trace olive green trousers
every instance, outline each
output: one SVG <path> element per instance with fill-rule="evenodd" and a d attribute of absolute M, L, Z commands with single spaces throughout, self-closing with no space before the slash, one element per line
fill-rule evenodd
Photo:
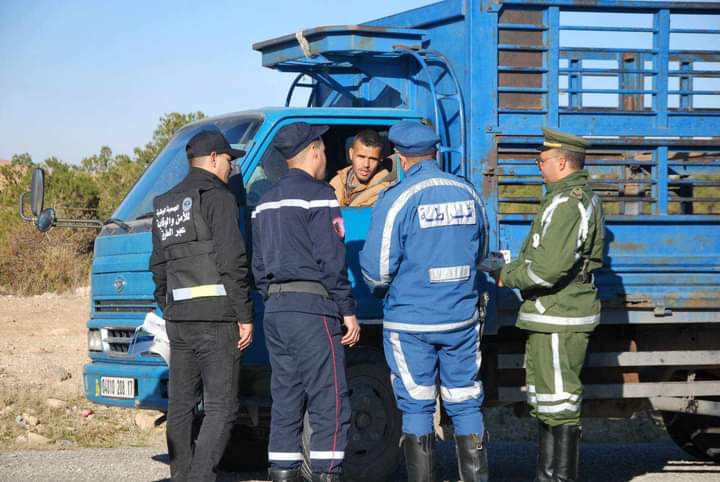
<path fill-rule="evenodd" d="M 576 425 L 580 423 L 580 417 L 583 387 L 580 376 L 585 359 L 589 337 L 589 333 L 551 333 L 530 332 L 526 344 L 525 362 L 528 402 L 532 409 L 531 414 L 549 426 L 568 425 Z"/>

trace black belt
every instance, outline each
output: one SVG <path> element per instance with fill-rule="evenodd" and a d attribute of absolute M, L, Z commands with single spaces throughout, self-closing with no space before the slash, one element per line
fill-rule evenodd
<path fill-rule="evenodd" d="M 325 287 L 321 283 L 313 281 L 290 281 L 292 282 L 278 283 L 271 284 L 268 288 L 268 295 L 276 294 L 286 292 L 314 294 L 329 298 L 329 294 Z"/>

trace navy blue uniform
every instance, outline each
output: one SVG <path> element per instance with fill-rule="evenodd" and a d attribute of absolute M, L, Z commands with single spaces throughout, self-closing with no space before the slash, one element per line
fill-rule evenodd
<path fill-rule="evenodd" d="M 312 432 L 310 456 L 314 473 L 338 473 L 343 459 L 350 419 L 350 407 L 345 372 L 344 349 L 340 342 L 342 337 L 340 317 L 354 314 L 355 308 L 345 262 L 344 229 L 336 197 L 329 184 L 317 180 L 302 170 L 292 169 L 268 192 L 262 197 L 252 215 L 253 235 L 253 251 L 252 266 L 257 287 L 265 299 L 264 329 L 272 370 L 271 386 L 273 401 L 269 456 L 272 469 L 292 469 L 298 467 L 303 460 L 301 438 L 304 405 L 307 400 Z M 271 293 L 273 286 L 297 281 L 314 282 L 326 290 L 327 296 L 306 292 L 289 292 Z"/>

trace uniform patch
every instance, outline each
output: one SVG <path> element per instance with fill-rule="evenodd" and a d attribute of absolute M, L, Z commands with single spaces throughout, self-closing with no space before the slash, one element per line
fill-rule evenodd
<path fill-rule="evenodd" d="M 341 216 L 337 216 L 339 217 L 334 218 L 332 222 L 334 228 L 336 233 L 340 239 L 344 239 L 345 235 L 345 231 L 343 218 Z"/>
<path fill-rule="evenodd" d="M 183 211 L 187 212 L 188 211 L 192 208 L 192 198 L 190 197 L 185 197 L 182 202 L 182 207 Z"/>
<path fill-rule="evenodd" d="M 580 187 L 576 187 L 571 190 L 571 195 L 576 198 L 578 199 L 582 199 L 583 195 L 583 191 Z"/>
<path fill-rule="evenodd" d="M 418 217 L 421 229 L 441 226 L 471 224 L 476 224 L 477 220 L 475 205 L 473 200 L 461 201 L 445 203 L 418 205 L 417 209 Z"/>
<path fill-rule="evenodd" d="M 470 277 L 470 265 L 462 265 L 460 266 L 455 266 L 431 268 L 428 270 L 429 278 L 431 283 L 450 282 L 456 282 L 468 280 Z"/>

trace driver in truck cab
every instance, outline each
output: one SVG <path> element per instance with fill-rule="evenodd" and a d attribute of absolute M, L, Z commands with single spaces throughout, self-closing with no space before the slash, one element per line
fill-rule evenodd
<path fill-rule="evenodd" d="M 374 205 L 380 192 L 393 183 L 396 177 L 393 170 L 385 167 L 382 156 L 383 146 L 383 141 L 376 131 L 366 128 L 355 135 L 348 150 L 348 155 L 351 165 L 339 170 L 336 175 L 331 179 L 330 184 L 334 190 L 340 207 L 366 207 Z"/>
<path fill-rule="evenodd" d="M 236 199 L 227 186 L 233 160 L 244 155 L 243 151 L 232 148 L 221 132 L 205 130 L 192 137 L 185 148 L 190 165 L 187 176 L 168 192 L 156 197 L 153 202 L 152 249 L 150 267 L 156 287 L 154 293 L 156 301 L 163 311 L 170 345 L 169 388 L 167 423 L 167 439 L 172 481 L 216 480 L 215 469 L 225 448 L 238 411 L 238 388 L 241 351 L 251 344 L 253 332 L 253 307 L 249 292 L 248 261 L 238 222 L 239 210 Z M 205 414 L 197 439 L 192 443 L 194 409 L 202 398 Z"/>

